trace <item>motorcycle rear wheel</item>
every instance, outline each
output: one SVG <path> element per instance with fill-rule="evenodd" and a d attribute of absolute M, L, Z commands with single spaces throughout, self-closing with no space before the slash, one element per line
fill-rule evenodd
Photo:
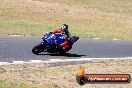
<path fill-rule="evenodd" d="M 64 51 L 60 52 L 57 53 L 60 55 L 65 55 L 67 53 Z"/>

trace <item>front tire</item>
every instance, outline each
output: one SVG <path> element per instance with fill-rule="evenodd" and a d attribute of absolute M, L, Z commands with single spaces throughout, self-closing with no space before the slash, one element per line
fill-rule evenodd
<path fill-rule="evenodd" d="M 41 53 L 41 51 L 42 45 L 40 44 L 38 45 L 34 47 L 33 46 L 32 52 L 37 55 L 40 53 Z"/>

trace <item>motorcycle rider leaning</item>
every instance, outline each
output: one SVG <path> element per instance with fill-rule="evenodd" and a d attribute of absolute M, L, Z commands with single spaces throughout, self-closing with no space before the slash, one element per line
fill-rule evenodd
<path fill-rule="evenodd" d="M 66 24 L 64 24 L 60 27 L 62 28 L 55 29 L 51 32 L 54 33 L 60 33 L 64 34 L 65 38 L 65 41 L 59 45 L 64 49 L 62 50 L 66 50 L 69 46 L 70 40 L 70 34 L 68 30 L 68 25 Z"/>

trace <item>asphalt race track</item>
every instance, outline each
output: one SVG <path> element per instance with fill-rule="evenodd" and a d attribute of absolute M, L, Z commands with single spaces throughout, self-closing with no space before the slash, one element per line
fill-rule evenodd
<path fill-rule="evenodd" d="M 125 40 L 119 40 L 101 39 L 80 39 L 76 42 L 71 50 L 64 56 L 54 55 L 56 54 L 41 53 L 40 55 L 36 55 L 31 52 L 31 51 L 33 47 L 34 46 L 38 44 L 42 41 L 41 37 L 21 36 L 0 36 L 0 62 L 4 62 L 21 61 L 38 60 L 45 60 L 43 61 L 50 59 L 68 59 L 85 58 L 113 58 L 128 57 L 132 57 L 132 39 L 131 41 Z"/>

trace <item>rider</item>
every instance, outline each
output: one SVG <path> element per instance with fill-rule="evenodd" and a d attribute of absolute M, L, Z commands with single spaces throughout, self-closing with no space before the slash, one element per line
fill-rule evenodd
<path fill-rule="evenodd" d="M 67 49 L 70 42 L 70 34 L 68 30 L 68 25 L 66 24 L 64 24 L 60 27 L 62 28 L 55 29 L 51 32 L 56 33 L 61 33 L 65 35 L 65 41 L 59 45 L 65 50 Z"/>

